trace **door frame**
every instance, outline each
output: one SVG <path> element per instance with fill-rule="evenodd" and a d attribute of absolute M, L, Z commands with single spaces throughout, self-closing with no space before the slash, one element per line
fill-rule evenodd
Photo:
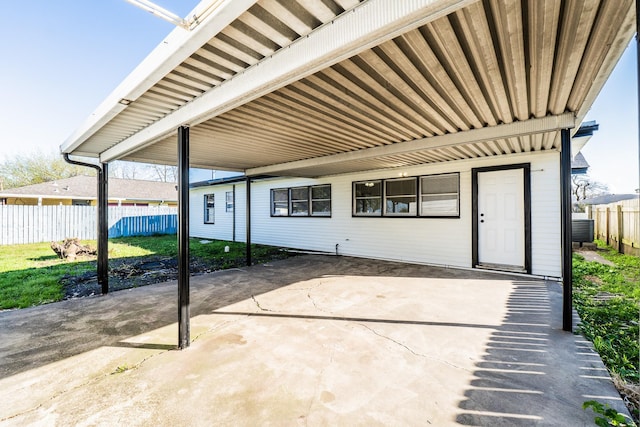
<path fill-rule="evenodd" d="M 530 178 L 531 168 L 530 163 L 522 163 L 518 164 L 502 165 L 476 168 L 472 168 L 472 268 L 477 268 L 478 264 L 478 173 L 508 170 L 519 169 L 523 169 L 524 195 L 524 259 L 524 268 L 527 274 L 531 274 L 531 189 Z"/>

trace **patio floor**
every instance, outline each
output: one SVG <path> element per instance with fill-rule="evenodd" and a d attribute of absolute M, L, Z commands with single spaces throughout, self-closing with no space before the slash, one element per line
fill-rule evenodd
<path fill-rule="evenodd" d="M 624 411 L 624 407 L 599 357 L 582 337 L 561 331 L 561 289 L 558 283 L 478 271 L 466 271 L 344 257 L 302 256 L 270 264 L 191 277 L 191 348 L 177 352 L 177 284 L 172 282 L 33 308 L 0 313 L 0 422 L 4 425 L 231 425 L 235 426 L 294 425 L 491 425 L 593 425 L 593 413 L 580 409 L 583 401 L 595 399 Z"/>

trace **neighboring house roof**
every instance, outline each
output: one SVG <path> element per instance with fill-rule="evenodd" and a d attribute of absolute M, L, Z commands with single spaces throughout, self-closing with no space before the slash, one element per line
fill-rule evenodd
<path fill-rule="evenodd" d="M 219 2 L 204 1 L 188 16 L 195 16 L 189 31 L 177 27 L 62 145 L 62 153 L 97 158 L 104 164 L 118 159 L 168 164 L 177 164 L 176 136 L 178 128 L 188 123 L 190 164 L 194 167 L 245 172 L 246 176 L 267 175 L 314 176 L 560 149 L 560 129 L 578 128 L 635 32 L 635 8 L 633 0 L 562 2 L 484 2 L 468 0 L 360 1 L 356 0 L 276 2 L 269 0 L 238 0 Z"/>
<path fill-rule="evenodd" d="M 193 188 L 209 186 L 242 182 L 246 181 L 246 178 L 243 174 L 242 176 L 228 177 L 213 179 L 201 181 L 190 183 L 190 188 Z M 252 181 L 256 179 L 252 178 Z"/>
<path fill-rule="evenodd" d="M 572 174 L 583 174 L 587 173 L 587 170 L 590 166 L 584 157 L 583 154 L 579 152 L 574 157 L 571 164 Z"/>
<path fill-rule="evenodd" d="M 8 189 L 0 192 L 0 197 L 18 197 L 68 199 L 96 199 L 97 189 L 96 177 L 82 175 L 43 183 Z M 142 200 L 177 201 L 176 183 L 141 180 L 110 178 L 108 182 L 108 196 L 110 200 L 116 199 L 129 200 Z"/>
<path fill-rule="evenodd" d="M 613 203 L 624 200 L 628 200 L 638 198 L 638 194 L 608 194 L 594 197 L 580 201 L 581 204 L 596 205 Z"/>

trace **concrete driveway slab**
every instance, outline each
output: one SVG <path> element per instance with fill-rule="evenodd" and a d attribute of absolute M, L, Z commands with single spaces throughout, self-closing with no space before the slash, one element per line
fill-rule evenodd
<path fill-rule="evenodd" d="M 0 423 L 8 425 L 227 425 L 232 426 L 417 425 L 542 425 L 565 426 L 593 425 L 593 414 L 581 410 L 583 401 L 595 399 L 624 411 L 624 406 L 597 354 L 582 337 L 561 331 L 561 288 L 555 283 L 478 271 L 466 271 L 342 257 L 303 256 L 267 265 L 192 277 L 192 347 L 177 351 L 177 286 L 174 282 L 0 314 Z"/>

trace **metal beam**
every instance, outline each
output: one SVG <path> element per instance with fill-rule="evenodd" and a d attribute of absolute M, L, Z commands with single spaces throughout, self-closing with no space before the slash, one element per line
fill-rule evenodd
<path fill-rule="evenodd" d="M 252 262 L 251 255 L 251 180 L 248 176 L 246 179 L 246 262 L 247 266 L 251 266 Z"/>
<path fill-rule="evenodd" d="M 209 90 L 193 100 L 102 153 L 101 160 L 108 161 L 121 158 L 171 135 L 179 125 L 188 123 L 193 127 L 200 123 L 301 79 L 420 26 L 450 14 L 478 0 L 407 0 L 391 2 L 387 0 L 368 0 L 296 41 L 236 75 L 223 83 Z"/>
<path fill-rule="evenodd" d="M 250 176 L 277 174 L 284 171 L 332 164 L 357 160 L 364 160 L 379 157 L 396 155 L 446 147 L 451 147 L 476 142 L 481 142 L 554 131 L 575 127 L 575 118 L 572 112 L 559 115 L 546 117 L 459 132 L 397 143 L 360 150 L 347 152 L 315 158 L 272 165 L 248 169 L 245 173 Z"/>
<path fill-rule="evenodd" d="M 107 294 L 109 289 L 108 284 L 108 163 L 103 163 L 101 168 L 98 172 L 98 191 L 97 204 L 98 214 L 97 259 L 97 280 L 101 287 L 102 294 Z"/>
<path fill-rule="evenodd" d="M 561 236 L 563 300 L 563 330 L 571 332 L 573 328 L 572 282 L 572 227 L 571 218 L 572 214 L 571 203 L 571 138 L 569 129 L 562 129 L 561 135 L 560 171 L 561 185 Z"/>
<path fill-rule="evenodd" d="M 178 215 L 178 329 L 178 346 L 180 350 L 189 347 L 190 343 L 190 303 L 189 298 L 190 288 L 189 249 L 189 128 L 181 125 L 178 129 L 178 199 L 179 206 Z"/>

